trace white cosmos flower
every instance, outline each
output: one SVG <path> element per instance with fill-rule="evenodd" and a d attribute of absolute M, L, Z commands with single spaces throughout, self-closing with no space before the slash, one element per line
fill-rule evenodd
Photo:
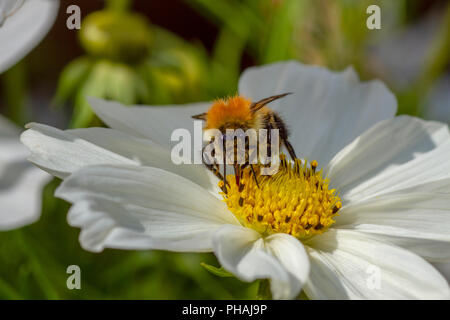
<path fill-rule="evenodd" d="M 41 197 L 42 187 L 49 181 L 50 176 L 46 173 L 33 166 L 27 161 L 28 151 L 19 141 L 20 130 L 6 119 L 0 116 L 0 230 L 7 230 L 17 228 L 36 221 L 39 218 L 41 210 Z"/>
<path fill-rule="evenodd" d="M 11 67 L 31 51 L 42 39 L 50 29 L 54 22 L 57 15 L 59 4 L 59 0 L 0 0 L 0 73 Z"/>
<path fill-rule="evenodd" d="M 210 103 L 199 103 L 182 106 L 144 107 L 126 107 L 117 103 L 94 99 L 89 100 L 95 112 L 110 128 L 93 128 L 62 131 L 42 124 L 30 124 L 21 141 L 32 151 L 30 160 L 38 166 L 64 180 L 56 192 L 57 196 L 74 204 L 67 217 L 70 224 L 81 228 L 80 242 L 85 249 L 98 252 L 106 248 L 131 249 L 155 249 L 198 252 L 213 251 L 224 268 L 243 280 L 270 279 L 272 295 L 277 299 L 295 298 L 302 288 L 311 299 L 449 298 L 449 287 L 445 279 L 428 261 L 448 261 L 450 257 L 450 135 L 447 125 L 405 116 L 396 117 L 396 99 L 379 81 L 360 82 L 352 68 L 336 74 L 323 68 L 288 62 L 247 69 L 241 77 L 239 87 L 240 93 L 254 100 L 285 92 L 294 92 L 290 96 L 272 103 L 270 107 L 279 112 L 291 130 L 290 140 L 299 156 L 318 161 L 333 188 L 338 190 L 343 207 L 328 230 L 306 240 L 300 240 L 286 233 L 263 234 L 241 223 L 222 200 L 216 178 L 201 165 L 175 165 L 171 162 L 169 145 L 172 131 L 177 128 L 193 128 L 190 116 L 206 111 Z"/>

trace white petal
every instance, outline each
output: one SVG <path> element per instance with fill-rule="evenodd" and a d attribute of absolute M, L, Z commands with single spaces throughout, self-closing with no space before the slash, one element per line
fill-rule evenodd
<path fill-rule="evenodd" d="M 98 146 L 106 150 L 108 150 L 132 160 L 143 166 L 154 167 L 166 170 L 186 178 L 194 182 L 218 196 L 221 190 L 218 186 L 218 181 L 211 171 L 207 170 L 203 164 L 184 164 L 176 165 L 171 158 L 171 153 L 165 148 L 147 139 L 141 139 L 121 132 L 113 129 L 103 128 L 89 128 L 87 129 L 82 129 L 68 130 L 67 133 L 72 134 Z"/>
<path fill-rule="evenodd" d="M 50 182 L 50 176 L 41 170 L 33 167 L 24 158 L 22 162 L 9 163 L 8 165 L 0 164 L 0 230 L 8 230 L 15 229 L 33 223 L 39 219 L 41 212 L 41 206 L 42 190 L 46 183 Z"/>
<path fill-rule="evenodd" d="M 91 128 L 62 131 L 58 129 L 38 124 L 29 124 L 29 129 L 22 136 L 22 141 L 32 152 L 30 160 L 40 167 L 59 177 L 64 178 L 74 171 L 85 166 L 103 164 L 133 164 L 160 168 L 175 173 L 191 180 L 219 196 L 219 190 L 216 177 L 202 165 L 174 164 L 169 151 L 147 139 L 140 139 L 112 129 L 102 128 Z"/>
<path fill-rule="evenodd" d="M 54 22 L 58 12 L 59 0 L 29 0 L 27 1 L 15 1 L 16 3 L 8 5 L 8 3 L 1 7 L 0 18 L 0 73 L 11 67 L 26 55 L 40 42 L 50 29 Z M 23 2 L 22 6 L 19 2 Z"/>
<path fill-rule="evenodd" d="M 0 137 L 3 139 L 10 137 L 12 137 L 16 138 L 18 137 L 20 133 L 20 129 L 14 124 L 6 118 L 0 116 Z"/>
<path fill-rule="evenodd" d="M 450 291 L 446 280 L 441 276 L 437 270 L 424 260 L 410 251 L 377 240 L 359 232 L 343 230 L 330 230 L 321 235 L 314 237 L 308 244 L 311 263 L 311 272 L 309 280 L 304 289 L 309 297 L 315 299 L 450 299 Z"/>
<path fill-rule="evenodd" d="M 30 149 L 31 153 L 29 160 L 53 175 L 61 178 L 65 178 L 71 173 L 85 166 L 104 164 L 137 164 L 137 162 L 102 148 L 69 133 L 46 125 L 32 123 L 27 126 L 28 130 L 21 134 L 21 142 Z"/>
<path fill-rule="evenodd" d="M 55 195 L 74 204 L 69 213 L 68 219 L 70 224 L 82 228 L 80 241 L 85 250 L 100 251 L 106 248 L 139 249 L 156 249 L 178 251 L 210 251 L 212 247 L 212 235 L 216 229 L 225 224 L 238 224 L 237 220 L 227 208 L 225 204 L 197 185 L 190 181 L 174 174 L 160 169 L 134 166 L 94 166 L 80 169 L 64 180 Z"/>
<path fill-rule="evenodd" d="M 447 280 L 447 282 L 450 282 L 450 262 L 445 262 L 447 263 L 434 263 L 433 265 Z"/>
<path fill-rule="evenodd" d="M 7 230 L 21 227 L 34 222 L 40 217 L 41 209 L 41 194 L 43 186 L 50 180 L 50 176 L 44 172 L 32 166 L 26 159 L 28 153 L 26 149 L 19 141 L 19 129 L 7 120 L 0 116 L 0 230 Z"/>
<path fill-rule="evenodd" d="M 342 199 L 346 202 L 372 197 L 378 194 L 392 192 L 443 179 L 450 178 L 450 135 L 447 125 L 435 122 L 426 121 L 406 116 L 400 116 L 378 124 L 366 132 L 336 155 L 330 163 L 326 171 L 332 185 L 339 190 Z"/>
<path fill-rule="evenodd" d="M 180 128 L 189 130 L 193 138 L 193 120 L 191 116 L 207 111 L 210 104 L 205 102 L 182 105 L 148 106 L 125 106 L 117 102 L 103 100 L 91 97 L 88 100 L 95 113 L 110 127 L 137 137 L 149 139 L 164 147 L 169 147 L 171 144 L 171 136 L 173 131 Z"/>
<path fill-rule="evenodd" d="M 417 234 L 409 232 L 404 229 L 398 229 L 403 231 L 401 232 L 392 232 L 392 235 L 385 232 L 382 234 L 370 233 L 375 237 L 381 240 L 389 242 L 406 249 L 414 252 L 429 261 L 446 261 L 449 257 L 449 243 L 443 239 L 439 239 L 439 235 L 435 236 L 430 239 L 426 237 L 417 237 Z M 397 195 L 405 195 L 421 193 L 434 193 L 433 197 L 438 197 L 445 200 L 444 195 L 449 196 L 450 192 L 450 178 L 422 184 L 398 191 L 387 196 L 394 197 Z M 338 228 L 341 223 L 341 217 L 336 217 Z M 408 227 L 409 223 L 401 223 L 403 228 Z M 383 196 L 373 198 L 382 200 L 386 197 Z M 427 215 L 432 213 L 428 209 L 425 213 Z M 442 211 L 440 211 L 439 215 L 443 216 Z M 404 214 L 399 218 L 405 218 Z M 446 216 L 445 216 L 443 222 L 445 223 Z M 426 216 L 422 219 L 427 220 Z M 395 218 L 394 214 L 391 218 Z M 393 222 L 389 221 L 388 224 Z M 344 206 L 343 210 L 346 210 Z"/>
<path fill-rule="evenodd" d="M 15 13 L 23 4 L 25 0 L 2 0 L 2 2 L 0 2 L 0 26 L 3 24 L 7 17 L 8 17 Z"/>
<path fill-rule="evenodd" d="M 377 196 L 368 200 L 350 204 L 341 209 L 340 214 L 336 219 L 336 223 L 333 227 L 341 229 L 351 229 L 376 235 L 378 239 L 383 239 L 415 252 L 428 260 L 441 261 L 450 259 L 450 194 L 432 193 L 411 193 L 407 192 Z"/>
<path fill-rule="evenodd" d="M 306 280 L 309 270 L 309 264 L 307 255 L 301 243 L 293 237 L 286 235 L 274 235 L 264 239 L 254 230 L 238 226 L 227 225 L 221 228 L 214 236 L 214 251 L 219 261 L 225 269 L 236 275 L 239 279 L 249 282 L 258 279 L 271 279 L 271 291 L 274 299 L 294 299 L 299 293 L 303 284 Z"/>
<path fill-rule="evenodd" d="M 299 292 L 301 288 L 306 283 L 309 273 L 309 259 L 305 249 L 299 240 L 287 234 L 282 233 L 278 233 L 269 236 L 264 239 L 265 248 L 270 254 L 274 256 L 289 273 L 295 277 L 295 281 L 291 284 L 292 288 L 290 289 L 293 295 Z"/>
<path fill-rule="evenodd" d="M 270 107 L 279 113 L 291 131 L 290 140 L 294 147 L 298 157 L 317 160 L 320 166 L 325 166 L 332 157 L 341 149 L 366 130 L 379 121 L 393 117 L 396 112 L 396 100 L 392 93 L 380 81 L 360 82 L 353 69 L 349 68 L 342 72 L 336 73 L 321 67 L 305 65 L 292 61 L 247 69 L 241 77 L 239 84 L 240 93 L 255 100 L 261 99 L 272 95 L 290 92 L 294 94 L 271 103 Z"/>

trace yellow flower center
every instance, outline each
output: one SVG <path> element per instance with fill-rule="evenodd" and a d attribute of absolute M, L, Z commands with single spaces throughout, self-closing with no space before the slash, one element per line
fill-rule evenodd
<path fill-rule="evenodd" d="M 239 179 L 234 175 L 227 175 L 228 183 L 226 193 L 221 193 L 229 209 L 243 225 L 266 235 L 277 233 L 286 233 L 303 240 L 324 232 L 334 223 L 334 219 L 342 205 L 335 189 L 329 190 L 329 180 L 322 177 L 322 171 L 316 171 L 317 162 L 313 160 L 310 164 L 297 158 L 295 161 L 287 161 L 284 155 L 280 155 L 280 169 L 274 174 L 270 176 L 260 174 L 260 169 L 259 165 L 254 165 L 254 174 L 249 166 L 241 170 Z M 222 180 L 218 186 L 223 187 Z"/>

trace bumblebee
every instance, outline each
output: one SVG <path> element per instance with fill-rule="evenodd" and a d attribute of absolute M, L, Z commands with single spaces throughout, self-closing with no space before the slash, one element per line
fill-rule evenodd
<path fill-rule="evenodd" d="M 227 129 L 241 129 L 245 132 L 249 129 L 254 129 L 257 131 L 261 129 L 266 129 L 268 133 L 268 144 L 270 147 L 270 135 L 271 129 L 279 129 L 279 147 L 284 145 L 292 159 L 296 159 L 296 155 L 294 150 L 288 139 L 289 132 L 282 118 L 274 111 L 270 109 L 267 105 L 275 100 L 285 97 L 292 93 L 285 93 L 265 98 L 256 102 L 252 102 L 248 99 L 242 96 L 236 96 L 225 99 L 216 100 L 207 112 L 192 116 L 192 118 L 205 121 L 204 130 L 213 129 L 217 129 L 222 133 L 222 137 L 225 137 Z M 217 163 L 211 164 L 205 164 L 219 179 L 223 181 L 222 188 L 226 194 L 226 187 L 228 183 L 226 179 L 226 166 L 224 161 L 223 175 L 220 171 L 220 167 Z M 253 165 L 248 162 L 242 165 L 234 164 L 236 182 L 239 186 L 239 179 L 242 169 L 250 165 L 257 184 L 256 174 Z M 267 150 L 270 156 L 271 151 Z M 248 159 L 248 153 L 245 158 Z M 248 148 L 247 142 L 245 147 Z"/>

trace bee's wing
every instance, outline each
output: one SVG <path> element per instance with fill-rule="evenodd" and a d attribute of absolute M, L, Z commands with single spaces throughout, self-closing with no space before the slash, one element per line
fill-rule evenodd
<path fill-rule="evenodd" d="M 273 101 L 284 97 L 290 94 L 292 94 L 292 92 L 288 92 L 290 93 L 287 93 L 271 96 L 258 101 L 253 103 L 250 105 L 250 109 L 252 112 L 256 112 L 257 111 L 269 103 Z"/>

